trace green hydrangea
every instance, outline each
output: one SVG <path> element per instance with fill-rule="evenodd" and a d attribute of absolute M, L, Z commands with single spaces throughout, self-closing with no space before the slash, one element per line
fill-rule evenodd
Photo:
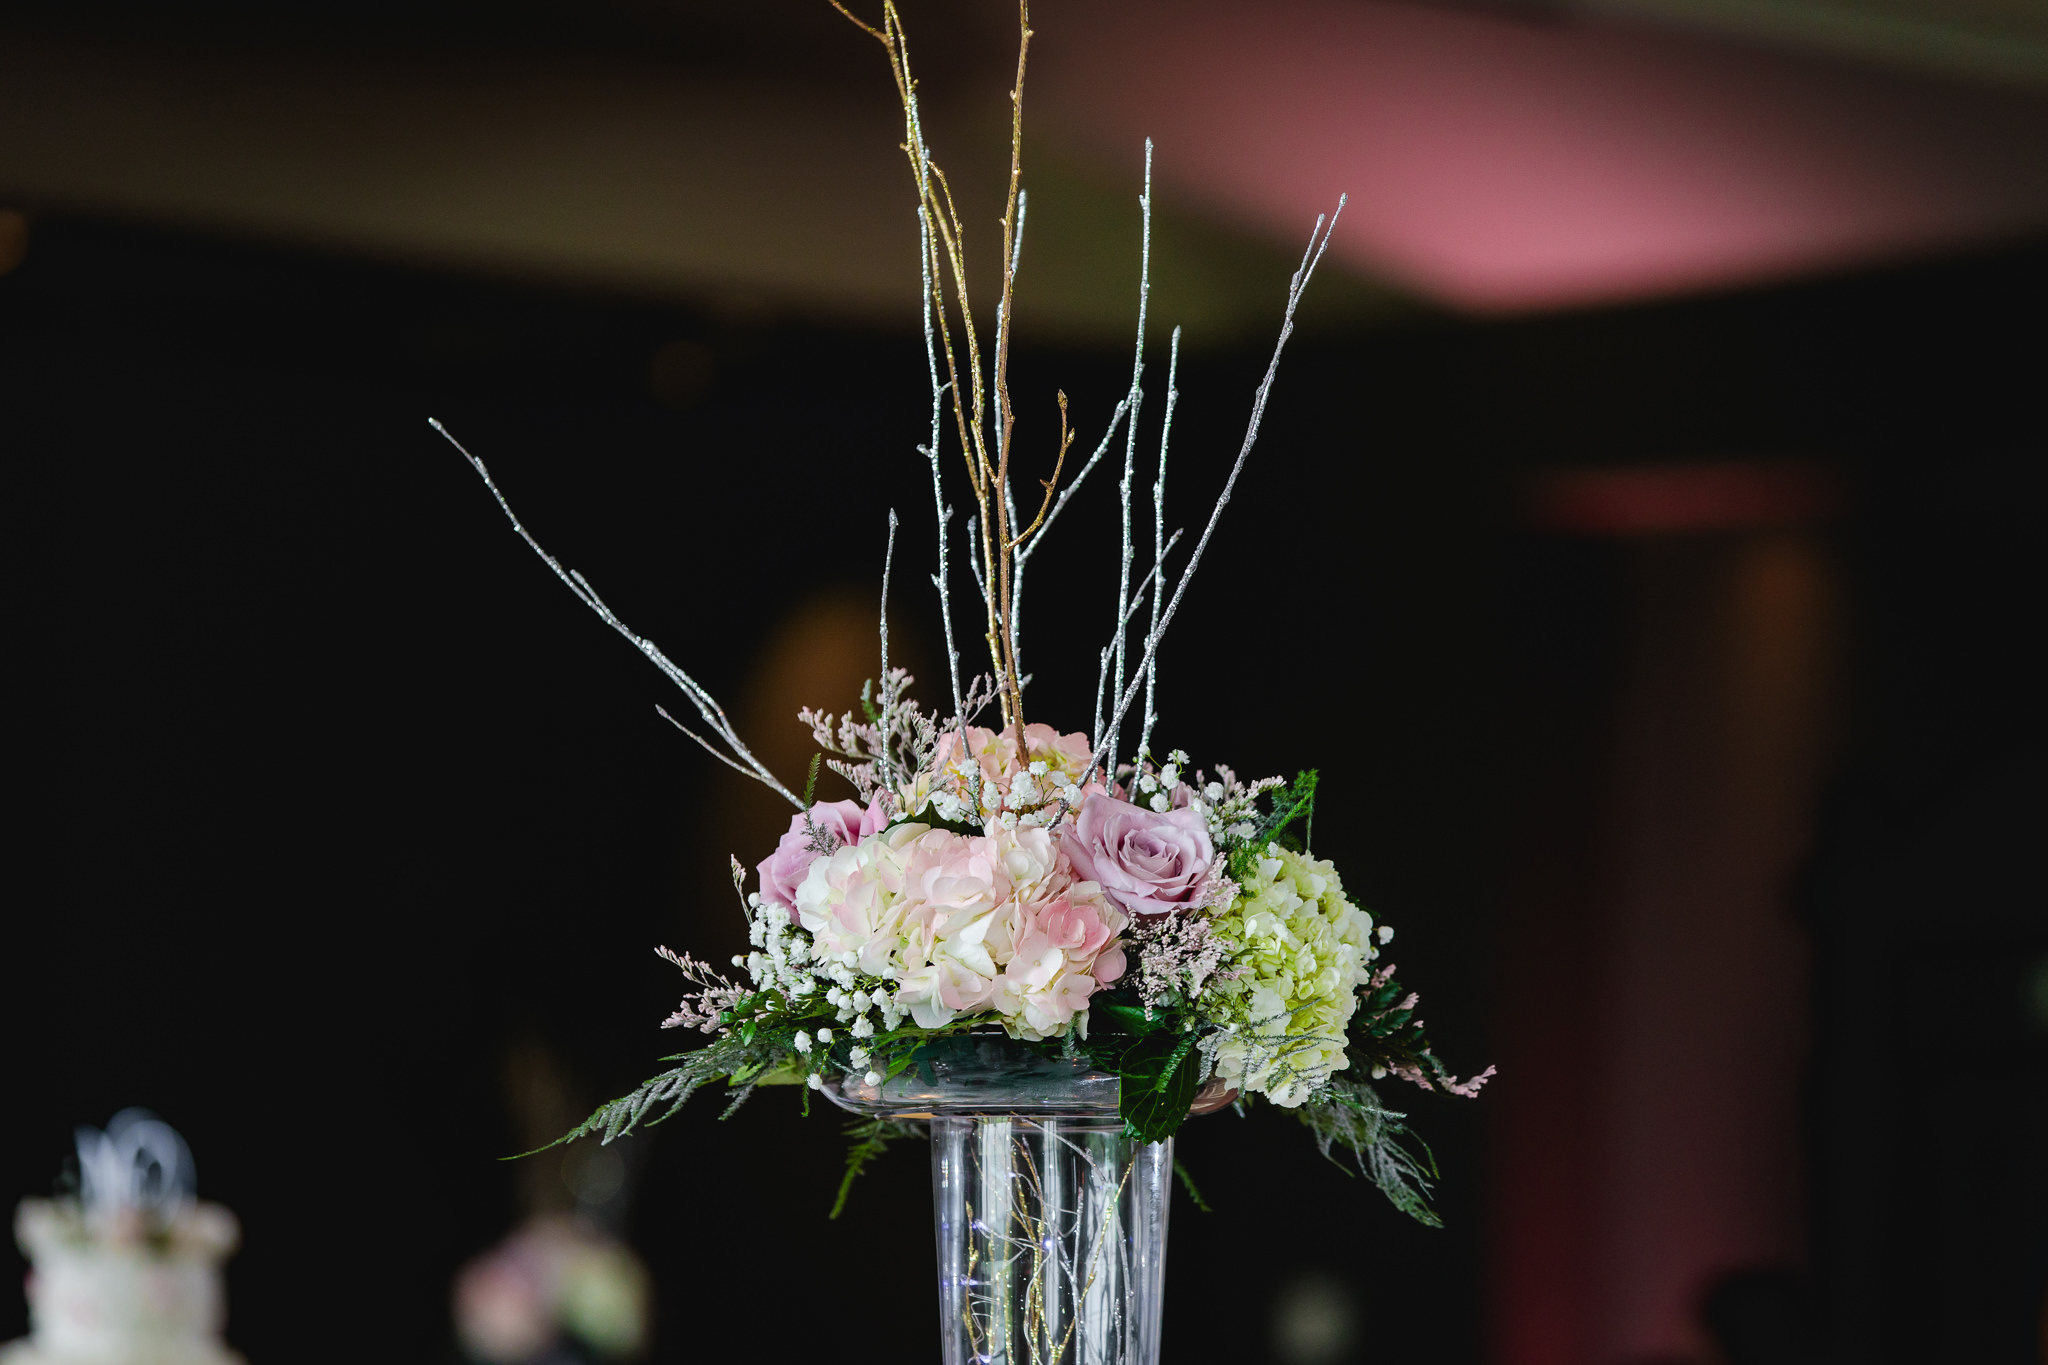
<path fill-rule="evenodd" d="M 1376 955 L 1372 917 L 1347 899 L 1333 864 L 1269 844 L 1227 909 L 1213 920 L 1211 932 L 1227 946 L 1221 969 L 1202 994 L 1203 1012 L 1226 1026 L 1215 1045 L 1216 1071 L 1241 1091 L 1262 1093 L 1284 1107 L 1298 1107 L 1336 1071 L 1347 1067 L 1345 1033 L 1357 1003 L 1356 987 L 1369 978 L 1368 964 Z"/>

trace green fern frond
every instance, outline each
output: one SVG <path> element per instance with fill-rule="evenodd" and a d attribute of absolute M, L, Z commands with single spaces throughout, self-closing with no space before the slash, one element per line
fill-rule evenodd
<path fill-rule="evenodd" d="M 844 1209 L 854 1183 L 869 1163 L 885 1153 L 890 1141 L 925 1135 L 923 1127 L 917 1123 L 883 1118 L 874 1118 L 848 1125 L 845 1131 L 850 1141 L 845 1168 L 829 1217 L 835 1220 Z"/>
<path fill-rule="evenodd" d="M 1339 1145 L 1349 1150 L 1360 1172 L 1373 1182 L 1398 1209 L 1428 1226 L 1441 1227 L 1441 1221 L 1428 1204 L 1438 1172 L 1426 1144 L 1415 1138 L 1419 1154 L 1402 1145 L 1401 1138 L 1414 1136 L 1402 1121 L 1406 1115 L 1385 1109 L 1368 1083 L 1335 1077 L 1315 1099 L 1295 1112 L 1311 1131 L 1322 1155 L 1344 1170 L 1345 1164 L 1331 1150 Z"/>

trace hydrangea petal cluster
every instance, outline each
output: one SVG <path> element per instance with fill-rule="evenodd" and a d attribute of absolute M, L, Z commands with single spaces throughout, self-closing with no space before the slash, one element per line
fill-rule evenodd
<path fill-rule="evenodd" d="M 1240 1090 L 1260 1092 L 1283 1107 L 1298 1107 L 1336 1071 L 1347 1067 L 1345 1032 L 1358 1003 L 1356 988 L 1370 978 L 1368 963 L 1376 956 L 1371 915 L 1347 900 L 1333 864 L 1269 844 L 1229 907 L 1213 920 L 1213 933 L 1227 945 L 1226 970 L 1213 979 L 1200 998 L 1205 1013 L 1226 1026 L 1215 1049 L 1216 1072 Z"/>
<path fill-rule="evenodd" d="M 808 949 L 778 958 L 811 965 L 801 969 L 828 982 L 827 997 L 852 1018 L 859 1037 L 867 1010 L 879 1008 L 886 1029 L 907 1015 L 922 1028 L 940 1028 L 961 1018 L 992 1012 L 1014 1036 L 1033 1039 L 1059 1036 L 1084 1018 L 1092 993 L 1122 977 L 1127 966 L 1119 935 L 1129 921 L 1096 883 L 1079 878 L 1048 829 L 993 824 L 986 835 L 965 835 L 912 822 L 881 830 L 826 854 L 814 854 L 793 898 L 798 925 L 809 935 Z M 779 913 L 764 891 L 757 901 L 769 919 Z"/>

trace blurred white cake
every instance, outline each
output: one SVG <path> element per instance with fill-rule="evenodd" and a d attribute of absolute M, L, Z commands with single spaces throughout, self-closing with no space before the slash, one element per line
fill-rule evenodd
<path fill-rule="evenodd" d="M 27 1282 L 31 1337 L 0 1347 L 0 1365 L 243 1365 L 221 1339 L 226 1312 L 221 1267 L 240 1239 L 236 1220 L 225 1207 L 193 1201 L 190 1156 L 173 1130 L 145 1113 L 131 1110 L 117 1116 L 105 1132 L 79 1130 L 80 1190 L 77 1199 L 23 1200 L 15 1220 L 16 1239 L 32 1263 Z"/>

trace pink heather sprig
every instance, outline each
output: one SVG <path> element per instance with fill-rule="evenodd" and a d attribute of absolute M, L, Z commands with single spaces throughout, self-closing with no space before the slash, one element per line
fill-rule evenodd
<path fill-rule="evenodd" d="M 1448 1094 L 1468 1098 L 1475 1097 L 1487 1081 L 1496 1074 L 1496 1068 L 1490 1065 L 1481 1073 L 1462 1081 L 1440 1067 L 1430 1050 L 1426 1049 L 1420 1055 L 1438 1067 L 1433 1083 L 1421 1066 L 1411 1063 L 1397 1063 L 1389 1068 L 1391 1074 L 1427 1090 L 1440 1089 Z"/>
<path fill-rule="evenodd" d="M 687 954 L 678 954 L 664 945 L 656 948 L 658 955 L 678 967 L 698 990 L 686 994 L 676 1010 L 661 1024 L 663 1028 L 694 1027 L 708 1034 L 721 1028 L 721 1014 L 732 1007 L 747 994 L 746 989 L 732 982 L 706 964 Z"/>
<path fill-rule="evenodd" d="M 820 709 L 805 707 L 799 710 L 799 720 L 811 729 L 814 740 L 824 752 L 841 756 L 827 759 L 827 766 L 852 783 L 863 805 L 870 799 L 879 782 L 874 753 L 881 743 L 880 728 L 855 721 L 850 711 L 835 721 L 830 714 Z"/>
<path fill-rule="evenodd" d="M 1213 921 L 1201 914 L 1176 914 L 1135 922 L 1126 932 L 1136 950 L 1139 969 L 1136 984 L 1147 1016 L 1177 999 L 1192 1001 L 1211 979 L 1226 979 L 1232 974 L 1218 969 L 1229 945 L 1213 933 Z M 1235 885 L 1226 878 L 1216 879 L 1230 888 L 1227 898 L 1235 895 Z"/>
<path fill-rule="evenodd" d="M 829 755 L 828 766 L 855 786 L 863 805 L 870 801 L 878 788 L 887 788 L 902 777 L 925 769 L 939 740 L 939 723 L 902 694 L 915 680 L 906 669 L 890 668 L 882 681 L 879 712 L 872 709 L 869 686 L 863 687 L 862 702 L 878 719 L 871 721 L 858 721 L 850 710 L 836 719 L 819 708 L 801 707 L 798 719 L 809 728 L 818 747 Z"/>
<path fill-rule="evenodd" d="M 1213 868 L 1210 876 L 1198 893 L 1190 908 L 1191 911 L 1224 911 L 1236 900 L 1241 888 L 1219 865 Z"/>
<path fill-rule="evenodd" d="M 1202 789 L 1209 802 L 1211 830 L 1218 843 L 1233 848 L 1253 834 L 1261 819 L 1258 802 L 1266 793 L 1286 786 L 1285 779 L 1277 776 L 1259 779 L 1249 784 L 1243 783 L 1229 766 L 1218 764 L 1216 781 L 1204 785 Z"/>

